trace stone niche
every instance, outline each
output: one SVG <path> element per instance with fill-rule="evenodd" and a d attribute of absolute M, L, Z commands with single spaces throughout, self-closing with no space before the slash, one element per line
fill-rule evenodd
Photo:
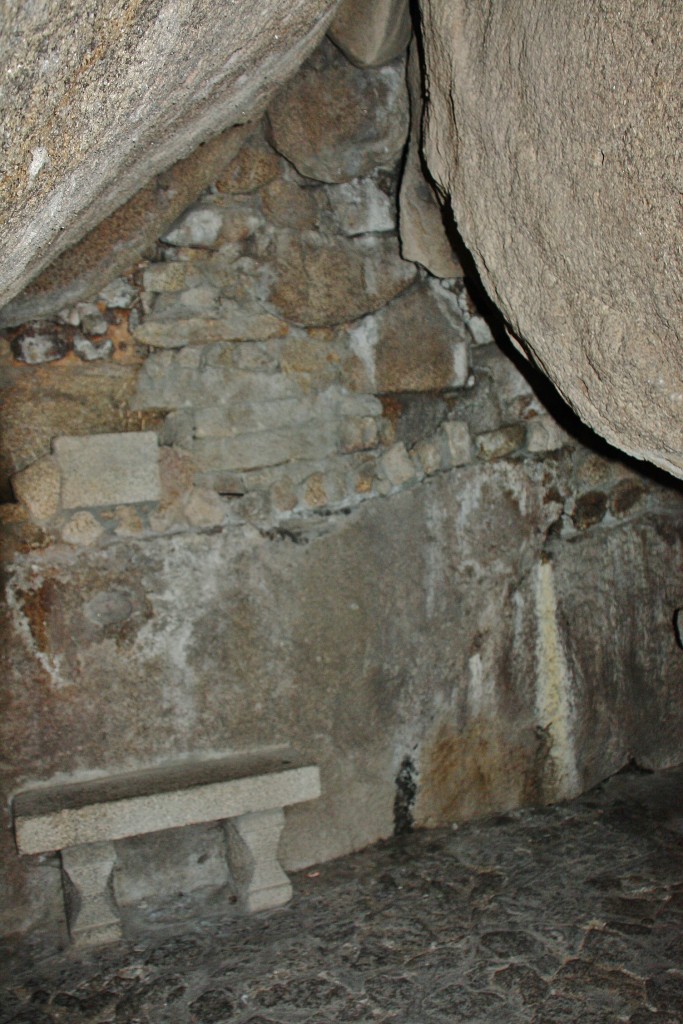
<path fill-rule="evenodd" d="M 683 759 L 682 658 L 671 620 L 683 603 L 681 493 L 678 484 L 629 460 L 590 434 L 498 335 L 496 321 L 475 304 L 476 287 L 444 240 L 434 194 L 406 146 L 410 122 L 405 43 L 384 53 L 374 37 L 371 67 L 343 39 L 343 22 L 319 48 L 236 142 L 184 210 L 110 279 L 79 279 L 88 251 L 57 266 L 5 311 L 1 350 L 4 586 L 2 696 L 3 808 L 17 790 L 49 780 L 86 779 L 181 759 L 290 744 L 321 769 L 322 799 L 288 810 L 281 850 L 284 868 L 301 869 L 409 828 L 432 826 L 573 796 L 634 760 L 643 767 L 669 766 Z M 163 834 L 121 841 L 114 885 L 119 903 L 132 907 L 184 893 L 215 894 L 229 887 L 220 829 L 206 824 L 167 841 Z M 2 931 L 54 926 L 62 919 L 57 856 L 19 858 L 7 827 L 2 831 Z M 399 186 L 403 237 L 397 232 Z"/>

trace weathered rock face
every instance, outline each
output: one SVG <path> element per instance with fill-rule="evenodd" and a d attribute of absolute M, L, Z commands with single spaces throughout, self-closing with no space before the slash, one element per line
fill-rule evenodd
<path fill-rule="evenodd" d="M 190 153 L 201 141 L 225 128 L 248 120 L 263 108 L 277 86 L 293 72 L 322 35 L 335 6 L 331 0 L 255 0 L 219 5 L 207 0 L 155 0 L 151 3 L 87 0 L 78 6 L 77 17 L 71 6 L 58 3 L 35 5 L 12 0 L 3 8 L 2 63 L 4 67 L 0 252 L 0 303 L 8 301 L 44 265 L 76 241 L 159 172 Z"/>
<path fill-rule="evenodd" d="M 180 161 L 134 195 L 130 200 L 99 224 L 78 243 L 56 259 L 13 301 L 0 309 L 0 326 L 16 325 L 29 320 L 58 313 L 62 309 L 96 292 L 110 281 L 113 275 L 129 271 L 146 249 L 217 176 L 236 157 L 249 130 L 248 124 L 230 129 L 199 147 L 190 157 Z"/>
<path fill-rule="evenodd" d="M 430 169 L 451 200 L 460 232 L 475 258 L 486 287 L 525 346 L 582 418 L 618 447 L 683 477 L 683 380 L 681 298 L 683 282 L 680 241 L 680 113 L 683 7 L 674 0 L 607 0 L 597 7 L 528 1 L 514 5 L 423 0 L 422 13 L 428 96 L 426 154 Z"/>
<path fill-rule="evenodd" d="M 407 67 L 407 77 L 410 100 L 410 132 L 403 165 L 399 201 L 399 224 L 402 254 L 405 259 L 417 262 L 429 270 L 434 276 L 447 279 L 461 276 L 462 270 L 445 228 L 444 219 L 433 185 L 426 178 L 421 154 L 423 102 L 422 95 L 422 77 L 416 39 L 410 45 Z"/>
<path fill-rule="evenodd" d="M 473 464 L 414 486 L 298 533 L 260 532 L 248 526 L 118 542 L 46 549 L 15 559 L 8 584 L 4 632 L 13 654 L 1 677 L 8 713 L 0 723 L 0 737 L 13 767 L 5 770 L 5 792 L 61 772 L 114 771 L 194 754 L 290 742 L 322 766 L 324 800 L 289 811 L 281 852 L 288 867 L 299 867 L 353 849 L 391 833 L 396 800 L 406 797 L 396 779 L 407 760 L 417 797 L 406 809 L 419 825 L 431 825 L 572 795 L 619 768 L 630 755 L 661 767 L 680 755 L 680 652 L 675 645 L 668 610 L 654 601 L 673 560 L 681 558 L 680 535 L 665 520 L 585 530 L 571 542 L 545 535 L 558 509 L 554 494 L 567 487 L 569 462 Z M 17 859 L 9 830 L 3 827 L 2 931 L 61 914 L 57 860 Z M 161 871 L 158 861 L 135 867 L 125 853 L 122 888 L 140 887 L 139 870 Z M 597 595 L 585 611 L 586 577 Z M 80 531 L 93 527 L 80 512 Z M 635 672 L 618 670 L 631 657 Z"/>

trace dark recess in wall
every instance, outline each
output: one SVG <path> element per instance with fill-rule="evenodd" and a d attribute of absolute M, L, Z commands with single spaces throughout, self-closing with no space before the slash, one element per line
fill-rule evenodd
<path fill-rule="evenodd" d="M 414 823 L 413 810 L 417 792 L 416 769 L 411 756 L 405 756 L 395 780 L 396 784 L 396 793 L 394 803 L 394 835 L 398 836 L 412 832 Z"/>

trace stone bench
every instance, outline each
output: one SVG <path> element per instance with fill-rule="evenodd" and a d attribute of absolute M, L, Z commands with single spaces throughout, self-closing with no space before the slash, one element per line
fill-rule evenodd
<path fill-rule="evenodd" d="M 228 862 L 242 908 L 251 912 L 281 906 L 291 898 L 292 886 L 277 860 L 277 848 L 284 822 L 284 807 L 320 796 L 319 767 L 302 763 L 292 751 L 282 748 L 252 754 L 171 764 L 84 782 L 47 785 L 17 793 L 12 802 L 16 844 L 21 855 L 61 851 L 66 916 L 72 941 L 80 945 L 113 941 L 121 937 L 121 920 L 113 896 L 112 873 L 116 864 L 116 841 L 159 831 L 226 819 Z"/>

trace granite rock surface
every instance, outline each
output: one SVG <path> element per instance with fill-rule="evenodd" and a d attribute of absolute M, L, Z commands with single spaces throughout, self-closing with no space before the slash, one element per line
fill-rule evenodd
<path fill-rule="evenodd" d="M 680 242 L 681 161 L 680 128 L 681 63 L 678 43 L 683 33 L 683 7 L 672 0 L 607 0 L 596 8 L 531 0 L 512 5 L 424 0 L 421 7 L 427 95 L 425 155 L 431 172 L 451 202 L 458 229 L 475 260 L 485 286 L 523 347 L 585 422 L 619 448 L 683 477 L 683 323 L 682 316 L 683 266 Z"/>
<path fill-rule="evenodd" d="M 4 6 L 2 43 L 4 132 L 2 138 L 3 179 L 0 188 L 0 302 L 8 301 L 51 260 L 77 241 L 164 169 L 189 154 L 204 140 L 261 112 L 278 86 L 291 75 L 325 32 L 335 5 L 329 0 L 275 0 L 266 4 L 254 0 L 217 6 L 209 0 L 155 0 L 151 3 L 88 0 L 77 8 L 56 2 L 37 5 L 12 0 Z"/>

